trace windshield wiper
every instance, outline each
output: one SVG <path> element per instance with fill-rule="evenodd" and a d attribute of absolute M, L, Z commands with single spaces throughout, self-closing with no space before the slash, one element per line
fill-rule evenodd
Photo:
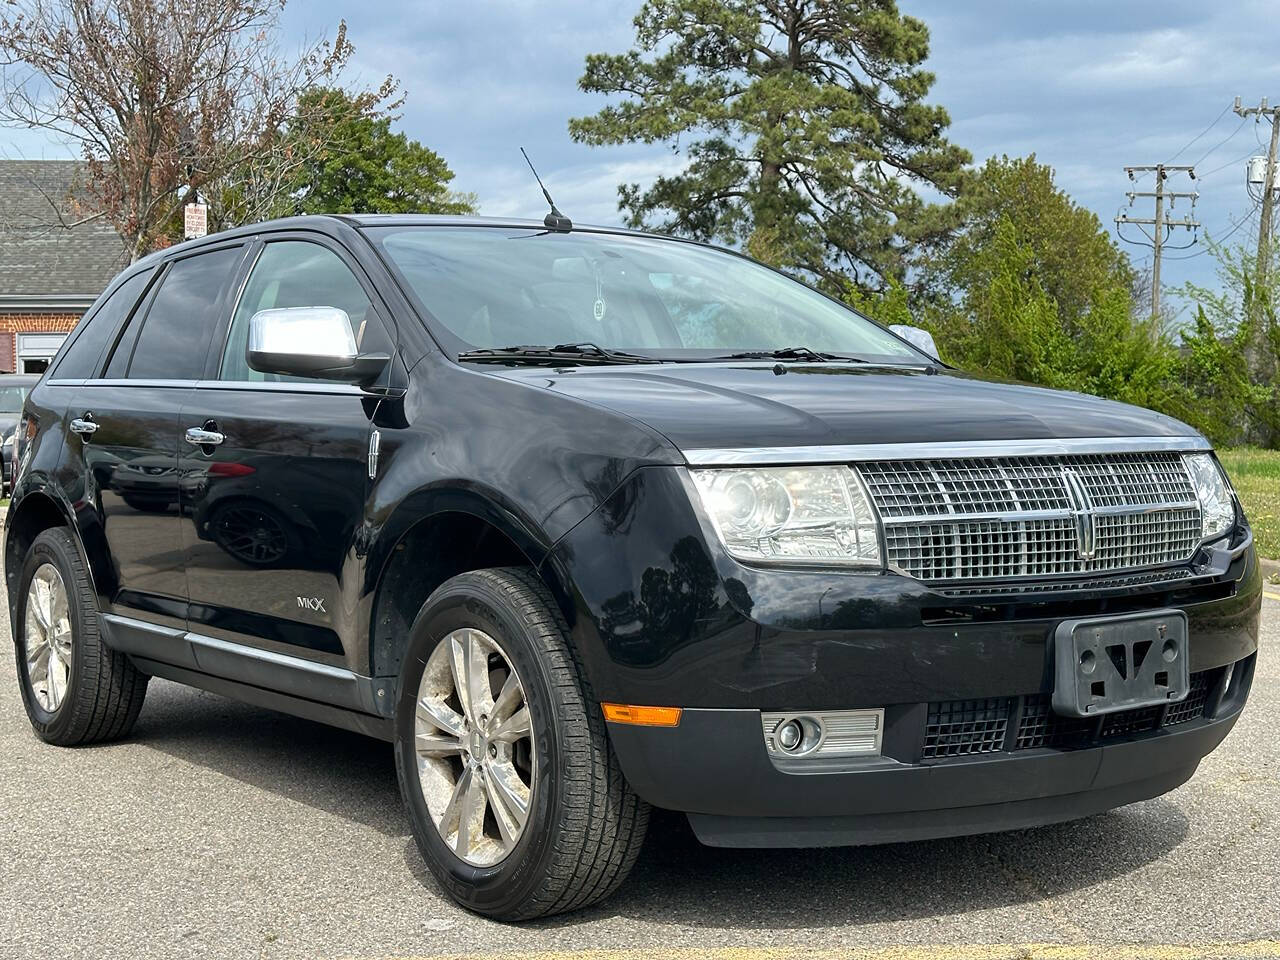
<path fill-rule="evenodd" d="M 747 351 L 709 358 L 713 360 L 738 360 L 761 359 L 794 360 L 813 362 L 842 361 L 865 363 L 866 361 L 858 357 L 821 352 L 802 346 L 797 346 L 768 351 Z"/>
<path fill-rule="evenodd" d="M 546 346 L 514 346 L 478 349 L 462 352 L 456 357 L 460 361 L 519 363 L 556 365 L 567 363 L 598 364 L 632 364 L 665 362 L 657 358 L 607 349 L 590 342 L 581 342 Z"/>

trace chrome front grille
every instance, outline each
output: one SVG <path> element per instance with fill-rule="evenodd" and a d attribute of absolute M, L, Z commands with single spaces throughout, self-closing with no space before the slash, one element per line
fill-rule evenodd
<path fill-rule="evenodd" d="M 882 518 L 888 563 L 910 575 L 926 581 L 955 582 L 1067 576 L 1158 567 L 1189 561 L 1200 539 L 1201 512 L 1181 456 L 1175 452 L 873 461 L 854 464 Z"/>

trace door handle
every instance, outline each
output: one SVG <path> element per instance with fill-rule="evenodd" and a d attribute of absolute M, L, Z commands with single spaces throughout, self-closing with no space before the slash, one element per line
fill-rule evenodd
<path fill-rule="evenodd" d="M 203 427 L 189 427 L 185 433 L 185 441 L 192 445 L 201 447 L 218 445 L 224 442 L 225 437 L 223 433 Z"/>
<path fill-rule="evenodd" d="M 71 431 L 76 433 L 87 439 L 99 429 L 99 425 L 93 419 L 92 414 L 86 413 L 83 418 L 75 418 L 71 420 L 69 426 Z"/>

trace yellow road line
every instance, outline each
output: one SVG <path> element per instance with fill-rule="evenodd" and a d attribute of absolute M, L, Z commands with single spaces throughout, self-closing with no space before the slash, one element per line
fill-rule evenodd
<path fill-rule="evenodd" d="M 1280 600 L 1280 593 L 1275 593 L 1268 591 L 1264 590 L 1263 595 L 1268 598 L 1275 600 Z"/>
<path fill-rule="evenodd" d="M 1075 945 L 1061 944 L 971 945 L 881 948 L 869 950 L 851 948 L 813 950 L 772 947 L 768 948 L 646 949 L 563 951 L 509 954 L 478 954 L 389 958 L 387 960 L 1273 960 L 1280 957 L 1280 940 L 1267 939 L 1240 943 L 1166 944 Z"/>

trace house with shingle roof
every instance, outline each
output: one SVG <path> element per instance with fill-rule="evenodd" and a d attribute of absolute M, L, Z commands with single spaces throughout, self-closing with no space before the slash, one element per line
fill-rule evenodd
<path fill-rule="evenodd" d="M 101 219 L 83 222 L 90 212 L 75 200 L 83 167 L 77 160 L 0 160 L 0 372 L 41 373 L 83 314 L 129 259 L 117 231 Z"/>

